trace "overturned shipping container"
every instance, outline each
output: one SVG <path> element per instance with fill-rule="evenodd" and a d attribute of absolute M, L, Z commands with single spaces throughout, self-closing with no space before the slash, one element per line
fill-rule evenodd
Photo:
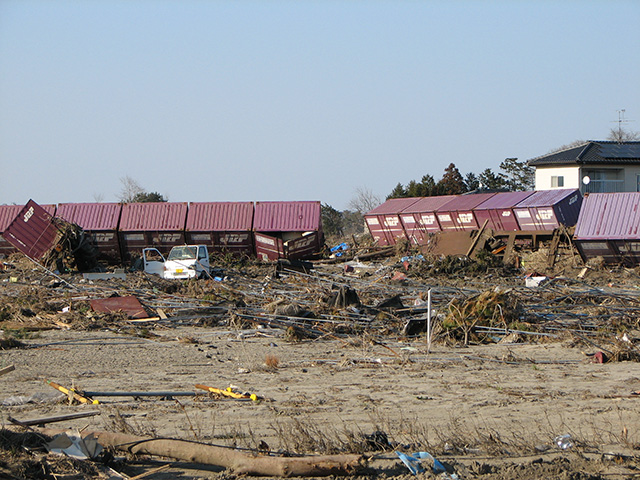
<path fill-rule="evenodd" d="M 481 225 L 479 225 L 473 213 L 473 209 L 495 195 L 494 193 L 481 193 L 479 194 L 470 194 L 458 196 L 437 209 L 436 214 L 438 220 L 443 231 L 469 231 L 478 229 Z"/>
<path fill-rule="evenodd" d="M 574 241 L 584 261 L 598 257 L 602 257 L 606 263 L 621 263 L 628 266 L 636 266 L 640 264 L 640 192 L 626 192 L 624 193 L 595 193 L 585 196 L 575 230 Z"/>
<path fill-rule="evenodd" d="M 378 245 L 383 246 L 395 245 L 400 238 L 407 239 L 400 217 L 400 213 L 406 210 L 417 202 L 422 199 L 418 197 L 412 197 L 410 198 L 401 198 L 389 199 L 381 205 L 368 212 L 364 215 L 365 221 L 371 235 Z"/>
<path fill-rule="evenodd" d="M 319 253 L 324 243 L 321 216 L 321 205 L 319 201 L 295 201 L 291 202 L 256 202 L 253 228 L 256 254 L 258 258 L 265 260 L 276 260 L 280 258 L 297 259 L 303 259 L 310 258 Z"/>
<path fill-rule="evenodd" d="M 209 248 L 210 252 L 229 253 L 236 255 L 252 255 L 254 250 L 252 229 L 254 209 L 253 202 L 194 202 L 189 204 L 186 225 L 186 241 L 190 244 L 200 244 L 205 245 Z"/>
<path fill-rule="evenodd" d="M 0 255 L 6 256 L 19 251 L 19 250 L 4 238 L 2 234 L 16 217 L 20 211 L 24 208 L 24 205 L 0 205 Z M 56 209 L 56 205 L 39 205 L 48 214 L 52 217 L 55 215 Z"/>
<path fill-rule="evenodd" d="M 442 230 L 439 223 L 435 212 L 441 207 L 456 197 L 453 195 L 425 197 L 419 199 L 414 203 L 402 210 L 399 215 L 406 236 L 413 245 L 424 245 L 429 234 L 438 232 Z"/>
<path fill-rule="evenodd" d="M 26 205 L 19 210 L 16 216 L 7 227 L 4 231 L 3 235 L 7 241 L 27 256 L 35 260 L 42 258 L 56 243 L 60 237 L 60 232 L 52 222 L 52 215 L 42 207 L 32 200 L 29 200 Z"/>
<path fill-rule="evenodd" d="M 514 211 L 514 207 L 519 203 L 534 194 L 534 191 L 526 191 L 522 192 L 506 192 L 498 193 L 477 206 L 473 210 L 477 222 L 480 227 L 487 221 L 487 227 L 497 232 L 516 231 L 520 230 Z"/>
<path fill-rule="evenodd" d="M 561 225 L 568 226 L 574 226 L 578 218 L 582 202 L 582 196 L 578 189 L 554 189 L 537 191 L 517 204 L 513 209 L 521 231 L 552 231 Z"/>
<path fill-rule="evenodd" d="M 57 216 L 68 222 L 73 223 L 81 227 L 98 253 L 98 259 L 112 264 L 121 263 L 121 252 L 118 234 L 118 228 L 122 207 L 121 203 L 66 203 L 58 205 Z"/>
<path fill-rule="evenodd" d="M 119 229 L 119 236 L 123 261 L 127 262 L 131 261 L 133 255 L 140 255 L 143 248 L 148 247 L 156 247 L 163 255 L 167 255 L 173 246 L 185 244 L 185 228 L 187 213 L 187 203 L 167 202 L 157 202 L 153 203 L 135 203 L 123 204 Z"/>

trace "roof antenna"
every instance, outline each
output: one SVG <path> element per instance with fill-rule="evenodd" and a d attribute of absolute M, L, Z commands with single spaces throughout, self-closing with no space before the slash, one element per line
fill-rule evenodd
<path fill-rule="evenodd" d="M 618 114 L 618 129 L 617 142 L 622 144 L 623 140 L 623 135 L 622 124 L 624 123 L 628 123 L 631 121 L 625 118 L 625 114 L 626 110 L 624 109 L 620 109 L 622 110 L 617 110 Z"/>

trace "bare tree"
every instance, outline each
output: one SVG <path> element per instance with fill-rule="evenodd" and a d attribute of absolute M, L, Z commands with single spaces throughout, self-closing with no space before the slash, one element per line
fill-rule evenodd
<path fill-rule="evenodd" d="M 561 151 L 570 149 L 584 144 L 587 143 L 585 140 L 576 140 L 574 141 L 556 148 L 551 149 L 548 153 L 549 154 L 556 153 Z"/>
<path fill-rule="evenodd" d="M 375 194 L 369 189 L 366 187 L 359 187 L 355 190 L 354 197 L 349 201 L 348 208 L 361 214 L 364 214 L 368 212 L 381 204 L 382 202 L 379 196 Z"/>
<path fill-rule="evenodd" d="M 627 131 L 621 128 L 611 129 L 607 140 L 616 142 L 620 143 L 625 142 L 636 141 L 640 140 L 640 132 Z"/>
<path fill-rule="evenodd" d="M 96 203 L 100 203 L 104 201 L 104 194 L 102 193 L 94 193 L 93 196 L 93 198 Z"/>
<path fill-rule="evenodd" d="M 119 200 L 124 203 L 130 203 L 134 201 L 136 197 L 140 195 L 145 193 L 145 189 L 134 179 L 127 175 L 128 176 L 121 177 L 120 180 L 122 184 L 122 191 L 121 189 Z"/>

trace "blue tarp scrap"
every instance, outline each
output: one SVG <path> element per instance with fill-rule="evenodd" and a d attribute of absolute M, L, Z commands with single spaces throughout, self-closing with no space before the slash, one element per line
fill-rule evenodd
<path fill-rule="evenodd" d="M 432 469 L 433 473 L 439 474 L 443 473 L 447 475 L 445 478 L 449 478 L 453 480 L 457 480 L 458 476 L 455 474 L 448 474 L 446 469 L 443 464 L 430 454 L 427 452 L 417 452 L 410 455 L 396 451 L 395 453 L 400 459 L 414 475 L 425 471 L 420 462 L 423 459 L 428 459 L 433 461 L 433 467 Z"/>
<path fill-rule="evenodd" d="M 344 243 L 342 243 L 331 248 L 330 251 L 335 254 L 336 257 L 342 256 L 344 251 L 348 250 L 349 249 L 349 245 L 348 244 L 343 242 Z"/>
<path fill-rule="evenodd" d="M 406 256 L 401 258 L 401 262 L 404 263 L 405 261 L 407 262 L 424 261 L 424 259 L 423 255 L 417 255 L 413 256 Z"/>

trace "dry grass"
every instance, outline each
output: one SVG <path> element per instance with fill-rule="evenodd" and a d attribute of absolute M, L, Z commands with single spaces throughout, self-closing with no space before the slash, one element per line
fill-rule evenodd
<path fill-rule="evenodd" d="M 274 355 L 266 355 L 265 360 L 264 362 L 266 367 L 270 370 L 274 371 L 277 370 L 280 362 L 278 357 Z"/>

